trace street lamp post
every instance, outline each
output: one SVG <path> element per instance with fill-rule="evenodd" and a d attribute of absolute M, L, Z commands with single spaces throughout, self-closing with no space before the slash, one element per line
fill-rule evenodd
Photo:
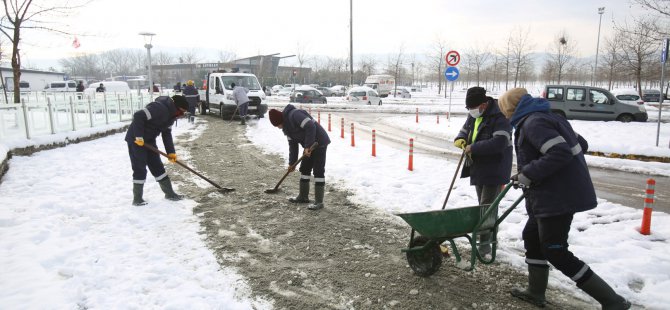
<path fill-rule="evenodd" d="M 152 42 L 152 38 L 155 34 L 156 33 L 145 32 L 141 32 L 138 34 L 144 36 L 145 43 L 144 47 L 148 50 L 147 51 L 148 71 L 149 85 L 150 100 L 153 100 L 153 89 L 152 70 L 151 49 L 153 47 L 151 43 Z"/>
<path fill-rule="evenodd" d="M 593 72 L 591 83 L 592 86 L 594 86 L 594 80 L 597 79 L 596 73 L 597 69 L 598 58 L 599 50 L 599 42 L 601 26 L 602 16 L 605 10 L 605 7 L 599 7 L 598 10 L 598 14 L 600 15 L 597 42 L 596 54 L 595 65 Z"/>

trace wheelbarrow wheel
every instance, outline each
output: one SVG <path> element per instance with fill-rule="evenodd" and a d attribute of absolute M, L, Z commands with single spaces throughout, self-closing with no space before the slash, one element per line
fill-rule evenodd
<path fill-rule="evenodd" d="M 440 269 L 442 261 L 442 254 L 437 243 L 432 246 L 422 251 L 414 251 L 406 252 L 406 256 L 410 267 L 416 275 L 423 277 L 429 277 Z M 429 242 L 429 238 L 422 236 L 416 236 L 411 243 L 411 247 L 423 246 Z"/>

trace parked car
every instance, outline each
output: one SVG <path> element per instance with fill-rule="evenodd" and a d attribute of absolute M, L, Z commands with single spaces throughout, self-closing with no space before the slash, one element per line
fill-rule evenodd
<path fill-rule="evenodd" d="M 409 91 L 408 92 L 406 88 L 397 88 L 397 90 L 392 90 L 389 96 L 392 96 L 402 98 L 411 98 L 411 95 Z"/>
<path fill-rule="evenodd" d="M 336 85 L 332 87 L 329 89 L 333 92 L 333 96 L 344 96 L 346 93 L 346 87 L 342 85 Z"/>
<path fill-rule="evenodd" d="M 19 84 L 19 92 L 23 93 L 25 92 L 29 92 L 31 91 L 29 82 L 25 81 L 20 81 Z M 7 91 L 12 92 L 13 92 L 14 88 L 13 80 L 12 82 L 10 79 L 6 85 L 7 87 Z M 3 90 L 2 85 L 0 85 L 0 90 Z"/>
<path fill-rule="evenodd" d="M 589 120 L 617 120 L 623 122 L 637 121 L 646 122 L 648 118 L 645 106 L 627 104 L 620 101 L 607 90 L 600 88 L 586 86 L 566 85 L 547 85 L 543 93 L 543 97 L 551 103 L 551 111 L 568 119 Z"/>
<path fill-rule="evenodd" d="M 324 96 L 329 97 L 335 95 L 332 93 L 334 92 L 329 89 L 331 88 L 323 87 L 316 87 L 316 89 L 320 91 Z"/>
<path fill-rule="evenodd" d="M 380 95 L 376 91 L 369 87 L 363 86 L 353 87 L 349 90 L 347 94 L 346 101 L 350 103 L 363 103 L 369 105 L 382 105 L 382 101 Z"/>
<path fill-rule="evenodd" d="M 281 85 L 274 85 L 273 87 L 272 85 L 271 91 L 273 95 L 278 95 L 276 94 L 280 91 L 279 90 L 283 89 L 283 86 Z"/>
<path fill-rule="evenodd" d="M 286 97 L 290 96 L 293 91 L 293 88 L 285 87 L 281 89 L 275 94 L 278 96 Z"/>
<path fill-rule="evenodd" d="M 660 91 L 655 89 L 643 89 L 642 92 L 642 100 L 648 103 L 658 103 L 659 101 L 660 95 Z M 664 100 L 667 99 L 667 93 L 664 97 Z"/>
<path fill-rule="evenodd" d="M 96 91 L 100 84 L 103 84 L 105 91 L 103 92 L 108 94 L 113 93 L 125 93 L 131 90 L 128 83 L 124 81 L 105 81 L 89 84 L 88 88 L 85 89 L 83 93 L 88 96 L 96 95 Z"/>
<path fill-rule="evenodd" d="M 613 95 L 620 101 L 624 103 L 635 105 L 644 105 L 645 103 L 639 95 L 636 90 L 616 90 L 612 91 Z"/>
<path fill-rule="evenodd" d="M 53 81 L 48 83 L 45 87 L 44 91 L 51 92 L 75 92 L 77 83 L 76 82 L 72 80 L 67 80 L 69 81 Z"/>
<path fill-rule="evenodd" d="M 316 88 L 308 86 L 301 86 L 296 88 L 294 92 L 290 96 L 290 102 L 303 103 L 319 103 L 326 104 L 327 100 L 325 96 L 320 92 Z"/>

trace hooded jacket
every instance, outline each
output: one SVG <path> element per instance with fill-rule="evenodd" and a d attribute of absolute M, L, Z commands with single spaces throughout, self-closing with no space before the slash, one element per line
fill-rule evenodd
<path fill-rule="evenodd" d="M 471 155 L 472 161 L 467 161 L 462 170 L 461 178 L 470 177 L 470 181 L 471 185 L 500 185 L 508 183 L 511 175 L 513 153 L 511 136 L 512 132 L 512 128 L 508 121 L 501 112 L 495 99 L 487 97 L 489 106 L 482 114 L 483 119 L 479 127 L 477 135 L 474 142 L 472 139 L 476 119 L 468 115 L 465 123 L 455 139 L 465 139 L 468 145 L 471 145 Z"/>
<path fill-rule="evenodd" d="M 283 126 L 282 131 L 287 137 L 289 145 L 289 164 L 292 164 L 296 162 L 298 158 L 298 146 L 299 144 L 304 148 L 309 148 L 314 142 L 318 142 L 318 148 L 325 148 L 330 142 L 329 136 L 322 126 L 318 123 L 305 111 L 300 109 L 296 109 L 294 105 L 288 104 L 284 109 L 282 113 L 283 119 Z"/>
<path fill-rule="evenodd" d="M 134 143 L 136 137 L 141 137 L 146 141 L 144 142 L 156 146 L 156 138 L 160 133 L 167 153 L 175 153 L 175 149 L 171 132 L 171 128 L 176 118 L 177 109 L 172 99 L 167 96 L 159 96 L 155 101 L 150 103 L 143 109 L 135 112 L 131 123 L 124 140 L 129 143 Z"/>
<path fill-rule="evenodd" d="M 512 125 L 516 128 L 514 135 L 518 171 L 531 180 L 530 188 L 525 190 L 527 212 L 538 218 L 574 213 L 589 210 L 595 208 L 597 204 L 595 192 L 584 156 L 588 148 L 588 143 L 574 131 L 568 121 L 562 117 L 550 112 L 550 104 L 546 99 L 523 95 L 510 120 Z"/>
<path fill-rule="evenodd" d="M 200 100 L 199 94 L 197 89 L 192 85 L 187 85 L 185 89 L 183 90 L 183 94 L 185 97 L 190 106 L 195 106 Z"/>
<path fill-rule="evenodd" d="M 247 89 L 241 86 L 236 86 L 234 87 L 232 95 L 234 100 L 237 106 L 239 106 L 250 101 L 250 100 L 247 95 L 248 91 Z"/>

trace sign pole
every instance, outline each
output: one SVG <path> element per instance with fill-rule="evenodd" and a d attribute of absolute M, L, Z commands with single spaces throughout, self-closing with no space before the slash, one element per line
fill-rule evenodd
<path fill-rule="evenodd" d="M 657 129 L 656 144 L 657 148 L 659 145 L 660 131 L 661 117 L 662 107 L 664 99 L 664 75 L 665 67 L 668 56 L 668 50 L 670 47 L 670 39 L 665 38 L 664 42 L 664 46 L 662 51 L 661 60 L 662 64 L 661 65 L 661 75 L 660 86 L 659 99 Z"/>
<path fill-rule="evenodd" d="M 448 121 L 450 121 L 451 113 L 452 99 L 452 95 L 454 87 L 454 83 L 453 81 L 449 83 L 451 87 L 450 88 L 449 101 L 448 114 L 449 116 Z M 450 122 L 447 123 L 450 124 Z M 445 93 L 446 95 L 446 90 Z"/>

